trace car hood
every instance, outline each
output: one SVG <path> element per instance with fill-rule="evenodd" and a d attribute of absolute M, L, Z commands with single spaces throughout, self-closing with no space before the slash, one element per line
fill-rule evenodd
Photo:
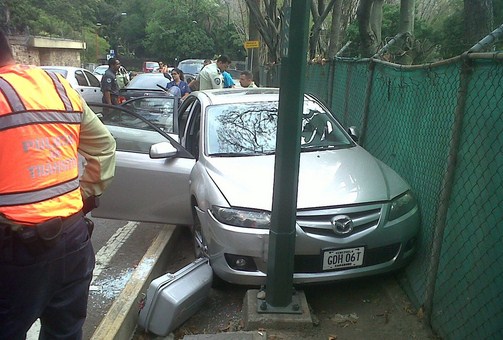
<path fill-rule="evenodd" d="M 305 152 L 301 154 L 300 161 L 298 195 L 297 205 L 298 209 L 364 203 L 389 200 L 409 189 L 407 183 L 390 168 L 357 145 L 351 148 L 339 150 L 329 150 L 314 152 Z M 256 209 L 271 210 L 272 200 L 275 156 L 231 157 L 206 158 L 206 168 L 208 173 L 225 197 L 231 206 L 252 208 Z"/>

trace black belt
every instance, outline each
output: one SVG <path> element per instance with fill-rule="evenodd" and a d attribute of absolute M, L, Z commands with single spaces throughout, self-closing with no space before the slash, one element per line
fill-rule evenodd
<path fill-rule="evenodd" d="M 60 239 L 61 233 L 65 228 L 75 223 L 85 215 L 80 211 L 65 218 L 57 217 L 32 226 L 25 226 L 17 224 L 0 223 L 4 240 L 4 241 L 11 237 L 18 239 L 31 251 L 36 254 L 43 252 L 44 249 L 53 247 L 58 241 Z"/>

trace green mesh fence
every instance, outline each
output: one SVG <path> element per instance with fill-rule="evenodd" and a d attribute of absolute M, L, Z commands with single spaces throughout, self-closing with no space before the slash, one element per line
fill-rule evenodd
<path fill-rule="evenodd" d="M 451 197 L 447 218 L 436 286 L 432 322 L 434 327 L 444 329 L 449 339 L 503 339 L 503 333 L 503 148 L 503 66 L 501 62 L 489 60 L 475 60 L 473 64 L 468 90 L 453 190 Z"/>
<path fill-rule="evenodd" d="M 503 339 L 503 211 L 503 66 L 496 53 L 492 59 L 471 59 L 469 77 L 461 77 L 464 61 L 460 58 L 421 67 L 406 67 L 368 61 L 338 60 L 331 64 L 307 66 L 306 92 L 314 93 L 329 105 L 339 120 L 347 127 L 353 125 L 361 129 L 362 145 L 376 157 L 382 160 L 406 179 L 412 187 L 420 204 L 422 223 L 418 252 L 414 260 L 405 270 L 402 281 L 412 301 L 428 310 L 432 327 L 442 337 L 448 339 Z M 445 198 L 447 208 L 445 216 L 441 212 L 442 194 L 448 176 L 453 176 L 452 191 Z M 457 157 L 454 169 L 448 168 L 448 159 L 451 149 Z M 457 98 L 464 78 L 468 81 L 467 95 Z M 461 129 L 456 129 L 455 116 L 462 117 Z M 433 251 L 436 243 L 441 246 L 439 252 Z M 459 148 L 454 142 L 459 135 Z M 440 258 L 432 257 L 437 252 Z"/>

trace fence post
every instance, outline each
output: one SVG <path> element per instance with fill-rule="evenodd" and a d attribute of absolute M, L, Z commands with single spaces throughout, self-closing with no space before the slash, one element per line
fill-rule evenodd
<path fill-rule="evenodd" d="M 349 125 L 348 123 L 349 117 L 348 119 L 349 114 L 348 110 L 350 95 L 350 85 L 352 78 L 352 71 L 354 67 L 352 67 L 353 63 L 349 66 L 347 62 L 343 65 L 347 68 L 346 77 L 345 89 L 344 104 L 344 108 L 343 115 L 344 119 L 343 122 L 345 126 Z"/>
<path fill-rule="evenodd" d="M 328 107 L 332 109 L 333 99 L 333 91 L 334 87 L 335 71 L 336 67 L 335 63 L 336 63 L 335 59 L 334 59 L 329 62 L 328 78 L 328 86 L 327 101 Z"/>
<path fill-rule="evenodd" d="M 450 202 L 457 163 L 463 120 L 465 110 L 467 93 L 471 71 L 471 63 L 466 52 L 461 58 L 462 62 L 460 73 L 459 88 L 457 98 L 457 105 L 454 114 L 454 121 L 452 131 L 446 170 L 442 182 L 442 187 L 438 204 L 438 207 L 435 218 L 434 233 L 433 237 L 430 262 L 427 274 L 427 279 L 424 309 L 427 322 L 431 325 L 432 309 L 439 264 L 444 233 L 446 225 L 446 218 Z"/>
<path fill-rule="evenodd" d="M 370 101 L 372 93 L 372 88 L 374 76 L 375 66 L 376 63 L 370 58 L 369 70 L 370 70 L 368 79 L 367 81 L 367 85 L 365 97 L 364 110 L 362 120 L 362 124 L 360 140 L 360 145 L 364 146 L 365 139 L 367 131 L 368 115 L 370 105 Z"/>

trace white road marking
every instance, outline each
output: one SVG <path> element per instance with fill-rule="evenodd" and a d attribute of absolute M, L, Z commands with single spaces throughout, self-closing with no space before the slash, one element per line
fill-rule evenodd
<path fill-rule="evenodd" d="M 129 237 L 134 231 L 139 224 L 139 222 L 130 222 L 125 225 L 117 230 L 102 248 L 97 252 L 96 257 L 96 263 L 95 268 L 93 272 L 93 278 L 91 282 L 91 286 L 104 269 L 108 267 L 110 261 L 115 254 L 126 241 Z"/>
<path fill-rule="evenodd" d="M 93 273 L 93 278 L 91 282 L 91 290 L 99 290 L 99 288 L 92 286 L 94 282 L 104 269 L 107 268 L 111 260 L 116 253 L 134 231 L 139 224 L 139 222 L 130 222 L 117 230 L 107 242 L 96 254 L 96 264 Z M 40 322 L 38 318 L 27 333 L 26 340 L 37 340 L 40 332 Z"/>

